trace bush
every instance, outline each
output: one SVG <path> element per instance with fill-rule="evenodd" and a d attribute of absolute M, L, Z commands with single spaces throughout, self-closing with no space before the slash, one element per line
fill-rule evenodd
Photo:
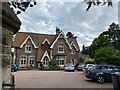
<path fill-rule="evenodd" d="M 57 64 L 55 59 L 51 60 L 51 62 L 49 64 L 49 68 L 52 69 L 57 68 Z"/>
<path fill-rule="evenodd" d="M 95 64 L 95 63 L 94 59 L 92 59 L 88 58 L 84 60 L 84 64 Z"/>
<path fill-rule="evenodd" d="M 120 67 L 120 51 L 117 50 L 112 47 L 106 46 L 108 47 L 103 47 L 99 49 L 96 51 L 95 52 L 94 58 L 96 63 L 99 64 L 110 64 L 119 65 Z"/>

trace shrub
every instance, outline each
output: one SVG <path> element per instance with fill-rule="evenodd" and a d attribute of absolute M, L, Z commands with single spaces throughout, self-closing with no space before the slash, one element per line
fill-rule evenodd
<path fill-rule="evenodd" d="M 95 64 L 95 63 L 94 59 L 87 58 L 84 60 L 84 64 Z"/>
<path fill-rule="evenodd" d="M 52 69 L 57 68 L 57 64 L 55 59 L 51 60 L 51 62 L 49 64 L 49 68 Z"/>

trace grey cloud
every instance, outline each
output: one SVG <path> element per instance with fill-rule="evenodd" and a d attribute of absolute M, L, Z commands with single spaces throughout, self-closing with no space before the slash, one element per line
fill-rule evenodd
<path fill-rule="evenodd" d="M 29 8 L 26 12 L 19 15 L 19 17 L 22 22 L 21 31 L 27 31 L 39 33 L 45 33 L 54 34 L 55 30 L 55 27 L 58 26 L 65 32 L 65 34 L 69 31 L 71 31 L 76 36 L 78 36 L 78 41 L 81 47 L 82 47 L 83 43 L 85 45 L 90 45 L 93 39 L 93 38 L 97 37 L 100 33 L 104 31 L 108 25 L 110 25 L 113 21 L 117 22 L 117 12 L 118 10 L 116 2 L 115 5 L 113 8 L 107 8 L 106 6 L 100 7 L 92 7 L 86 14 L 85 11 L 86 5 L 80 2 L 50 2 L 42 3 L 44 2 L 39 2 L 38 5 L 32 8 Z"/>

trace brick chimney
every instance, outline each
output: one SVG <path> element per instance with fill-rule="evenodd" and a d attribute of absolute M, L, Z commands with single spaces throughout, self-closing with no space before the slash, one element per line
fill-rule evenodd
<path fill-rule="evenodd" d="M 57 35 L 61 32 L 60 28 L 56 27 L 56 35 Z"/>

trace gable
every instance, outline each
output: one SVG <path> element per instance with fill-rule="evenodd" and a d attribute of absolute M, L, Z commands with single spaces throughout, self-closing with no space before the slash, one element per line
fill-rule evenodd
<path fill-rule="evenodd" d="M 79 51 L 79 50 L 75 44 L 73 43 L 75 42 L 71 42 L 71 46 L 75 46 L 73 47 L 77 50 L 75 51 Z"/>
<path fill-rule="evenodd" d="M 50 47 L 52 50 L 55 44 L 55 42 L 56 44 L 59 38 L 63 38 L 67 44 L 70 50 L 71 48 L 72 50 L 71 46 L 65 36 L 63 32 L 61 31 L 59 35 L 57 36 L 55 40 Z"/>
<path fill-rule="evenodd" d="M 45 51 L 42 57 L 41 62 L 42 62 L 45 57 L 48 57 L 49 61 L 51 60 L 47 51 Z"/>
<path fill-rule="evenodd" d="M 33 46 L 35 47 L 33 48 L 38 48 L 33 41 L 31 37 L 32 36 L 28 36 L 20 46 L 21 49 L 25 43 L 30 39 L 30 41 L 31 41 Z"/>
<path fill-rule="evenodd" d="M 44 44 L 45 44 L 46 41 L 50 46 L 50 43 L 48 39 L 47 38 L 41 43 Z"/>

